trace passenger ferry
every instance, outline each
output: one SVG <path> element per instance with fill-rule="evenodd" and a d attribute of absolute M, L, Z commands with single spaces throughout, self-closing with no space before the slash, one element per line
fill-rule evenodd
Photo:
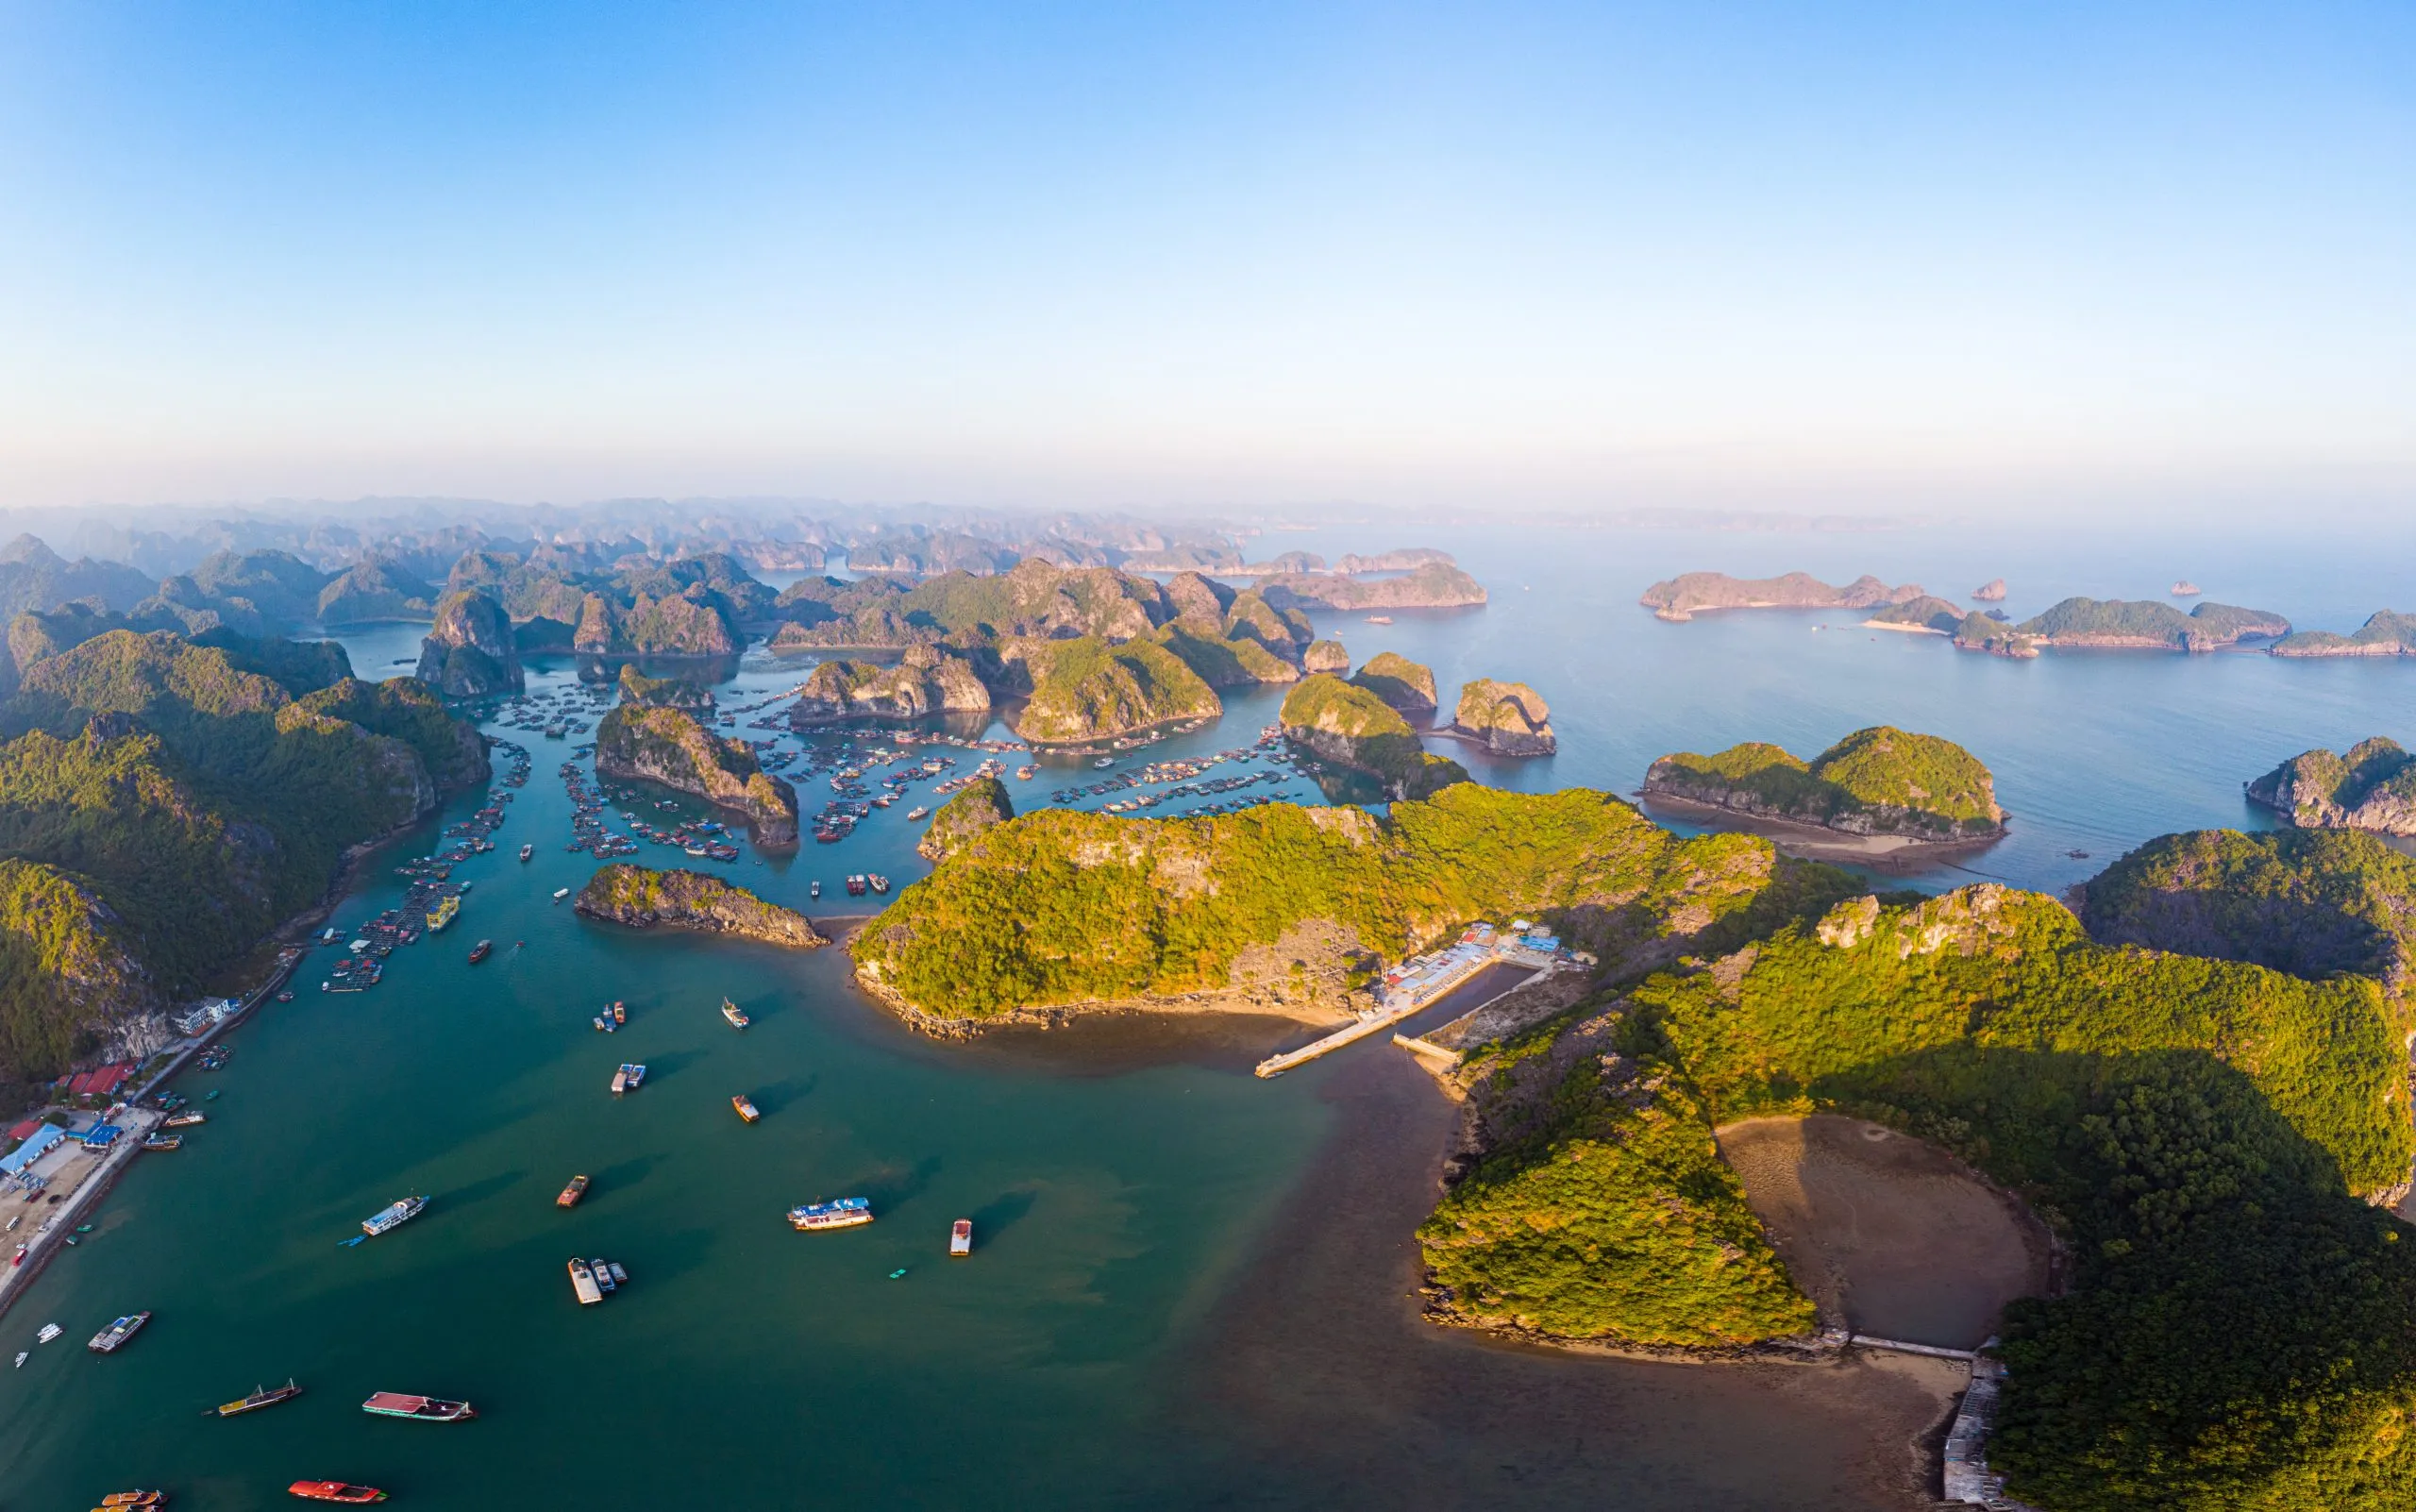
<path fill-rule="evenodd" d="M 863 1225 L 874 1221 L 867 1199 L 857 1197 L 805 1204 L 790 1210 L 787 1216 L 794 1228 L 801 1232 L 833 1229 Z"/>
<path fill-rule="evenodd" d="M 460 899 L 455 896 L 448 896 L 441 899 L 437 907 L 426 915 L 428 929 L 431 933 L 440 932 L 450 925 L 460 911 Z"/>
<path fill-rule="evenodd" d="M 748 1027 L 751 1019 L 729 999 L 724 998 L 721 1007 L 722 1016 L 736 1029 L 743 1030 Z"/>
<path fill-rule="evenodd" d="M 362 1403 L 362 1410 L 369 1414 L 434 1421 L 456 1421 L 468 1420 L 478 1416 L 467 1402 L 380 1391 L 374 1394 Z"/>
<path fill-rule="evenodd" d="M 425 1194 L 399 1200 L 362 1222 L 361 1226 L 367 1236 L 381 1235 L 419 1214 L 425 1207 L 428 1200 Z"/>
<path fill-rule="evenodd" d="M 152 1312 L 145 1310 L 133 1315 L 118 1318 L 92 1337 L 88 1343 L 88 1349 L 95 1352 L 105 1353 L 113 1352 L 137 1333 L 151 1319 Z"/>

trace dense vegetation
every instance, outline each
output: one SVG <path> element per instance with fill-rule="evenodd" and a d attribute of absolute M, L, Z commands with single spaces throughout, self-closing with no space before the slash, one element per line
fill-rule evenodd
<path fill-rule="evenodd" d="M 0 1078 L 55 1074 L 111 1020 L 197 990 L 209 974 L 324 892 L 345 848 L 423 814 L 441 790 L 482 780 L 487 761 L 477 733 L 448 718 L 431 692 L 411 679 L 371 684 L 344 676 L 341 649 L 226 638 L 226 645 L 197 646 L 175 634 L 112 630 L 26 667 L 22 692 L 0 708 L 0 851 L 27 863 L 8 871 L 0 918 Z"/>
<path fill-rule="evenodd" d="M 2286 635 L 2270 648 L 2272 654 L 2282 657 L 2315 657 L 2347 655 L 2416 655 L 2416 616 L 2386 610 L 2375 613 L 2355 632 L 2345 636 L 2332 631 L 2302 630 Z"/>
<path fill-rule="evenodd" d="M 2416 966 L 2416 862 L 2364 832 L 2336 831 L 2241 832 L 2206 831 L 2162 836 L 2127 854 L 2088 884 L 2082 916 L 2093 936 L 2103 941 L 2249 962 L 2314 980 L 2352 971 L 2403 990 Z"/>
<path fill-rule="evenodd" d="M 1439 706 L 1435 680 L 1431 668 L 1391 652 L 1381 652 L 1369 659 L 1350 680 L 1376 695 L 1385 704 L 1404 712 L 1434 712 Z"/>
<path fill-rule="evenodd" d="M 2360 742 L 2343 755 L 2321 748 L 2300 753 L 2247 785 L 2247 797 L 2273 809 L 2297 826 L 2357 828 L 2394 833 L 2416 833 L 2416 758 L 2389 738 L 2377 736 Z"/>
<path fill-rule="evenodd" d="M 1878 609 L 1871 614 L 1867 623 L 1912 628 L 1951 635 L 1960 628 L 1968 616 L 1965 610 L 1946 600 L 1924 595 L 1901 603 Z"/>
<path fill-rule="evenodd" d="M 646 707 L 665 707 L 699 711 L 713 708 L 715 700 L 710 689 L 693 680 L 676 677 L 655 678 L 640 672 L 634 664 L 624 663 L 619 670 L 617 679 L 623 701 Z"/>
<path fill-rule="evenodd" d="M 1426 751 L 1418 735 L 1394 708 L 1367 688 L 1327 673 L 1305 679 L 1286 696 L 1278 716 L 1286 736 L 1327 761 L 1366 774 L 1383 783 L 1386 798 L 1422 799 L 1468 778 L 1458 763 Z"/>
<path fill-rule="evenodd" d="M 763 771 L 754 750 L 745 740 L 725 739 L 705 729 L 693 714 L 682 709 L 619 703 L 596 726 L 596 759 L 599 773 L 624 778 L 642 779 L 701 797 L 747 815 L 759 845 L 788 845 L 797 839 L 796 793 L 789 781 Z"/>
<path fill-rule="evenodd" d="M 1004 783 L 995 777 L 980 777 L 949 798 L 931 817 L 916 847 L 917 854 L 934 863 L 943 861 L 989 830 L 1015 817 L 1011 797 Z"/>
<path fill-rule="evenodd" d="M 1125 734 L 1185 719 L 1215 717 L 1223 712 L 1220 699 L 1200 676 L 1161 644 L 1145 640 L 1112 644 L 1091 635 L 1069 639 L 1012 641 L 1000 649 L 1007 662 L 1020 666 L 1028 682 L 1027 699 L 1013 720 L 1016 732 L 1027 740 L 1046 744 L 1074 743 Z"/>
<path fill-rule="evenodd" d="M 1985 885 L 1904 906 L 1854 899 L 1700 969 L 1652 977 L 1619 1002 L 1500 1048 L 1471 1067 L 1479 1099 L 1512 1088 L 1505 1137 L 1424 1231 L 1431 1266 L 1466 1316 L 1618 1340 L 1736 1339 L 1739 1319 L 1785 1320 L 1786 1279 L 1723 1231 L 1742 1203 L 1689 1159 L 1703 1123 L 1822 1110 L 1859 1114 L 1939 1142 L 2027 1196 L 2066 1237 L 2076 1268 L 2070 1296 L 2017 1303 L 2005 1327 L 2011 1372 L 1992 1458 L 2019 1497 L 2060 1512 L 2153 1506 L 2360 1509 L 2402 1506 L 2416 1487 L 2416 1447 L 2398 1429 L 2416 1403 L 2416 1255 L 2394 1220 L 2357 1199 L 2402 1184 L 2411 1153 L 2401 1006 L 2366 976 L 2307 981 L 2257 966 L 2097 944 L 2053 900 Z M 1601 1129 L 1618 1129 L 1621 1104 L 1668 1112 L 1667 1158 L 1600 1158 Z M 1731 1260 L 1716 1270 L 1705 1253 L 1663 1256 L 1668 1235 L 1642 1220 L 1657 1210 Z M 1615 1263 L 1572 1270 L 1571 1249 L 1590 1242 Z M 1672 1278 L 1656 1291 L 1623 1279 L 1646 1265 Z"/>
<path fill-rule="evenodd" d="M 1865 833 L 1897 833 L 1936 840 L 1992 834 L 2002 830 L 2003 811 L 1994 803 L 1992 777 L 1977 759 L 1953 742 L 1882 726 L 1854 731 L 1807 764 L 1774 745 L 1745 743 L 1715 754 L 1678 753 L 1658 759 L 1647 772 L 1646 791 L 1785 819 Z"/>
<path fill-rule="evenodd" d="M 2287 635 L 2291 628 L 2286 618 L 2271 613 L 2204 601 L 2186 614 L 2171 605 L 2156 601 L 2097 600 L 2077 596 L 2064 599 L 2038 615 L 2012 628 L 2010 634 L 2035 638 L 2053 645 L 2148 647 L 2195 650 L 2221 648 L 2247 637 Z"/>
<path fill-rule="evenodd" d="M 1620 1015 L 1588 1014 L 1573 1029 L 1532 1037 L 1483 1062 L 1471 1095 L 1479 1108 L 1495 1112 L 1518 1098 L 1549 1109 L 1549 1116 L 1497 1134 L 1484 1162 L 1451 1188 L 1418 1235 L 1442 1317 L 1552 1336 L 1648 1347 L 1730 1348 L 1812 1331 L 1816 1314 L 1772 1252 L 1733 1170 L 1723 1162 L 1699 1102 L 1664 1063 L 1619 1053 Z"/>
<path fill-rule="evenodd" d="M 904 892 L 853 947 L 864 976 L 920 1008 L 950 1017 L 989 1017 L 1019 1008 L 1225 989 L 1240 955 L 1308 921 L 1327 921 L 1354 936 L 1362 949 L 1391 959 L 1431 945 L 1473 918 L 1549 917 L 1571 938 L 1620 957 L 1650 961 L 1683 938 L 1740 939 L 1826 873 L 1779 862 L 1768 843 L 1743 835 L 1678 840 L 1611 796 L 1578 789 L 1538 797 L 1462 783 L 1424 801 L 1396 803 L 1382 820 L 1359 809 L 1275 805 L 1220 817 L 1133 821 L 1085 812 L 1044 810 L 989 829 Z"/>

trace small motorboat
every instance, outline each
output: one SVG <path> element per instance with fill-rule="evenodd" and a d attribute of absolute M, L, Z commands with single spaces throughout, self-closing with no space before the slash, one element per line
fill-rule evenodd
<path fill-rule="evenodd" d="M 721 1007 L 721 1014 L 733 1028 L 741 1030 L 747 1028 L 751 1021 L 750 1017 L 740 1009 L 730 999 L 724 998 Z"/>
<path fill-rule="evenodd" d="M 363 1504 L 387 1501 L 387 1493 L 379 1489 L 335 1481 L 296 1481 L 289 1486 L 289 1493 L 299 1498 L 350 1504 Z"/>
<path fill-rule="evenodd" d="M 951 1226 L 948 1252 L 951 1257 L 967 1257 L 972 1252 L 972 1224 L 970 1218 L 959 1218 Z"/>
<path fill-rule="evenodd" d="M 615 1025 L 622 1025 L 626 1023 L 626 1012 L 623 1002 L 616 1000 L 612 1003 L 611 1010 L 611 1016 Z"/>
<path fill-rule="evenodd" d="M 557 1206 L 565 1209 L 575 1206 L 582 1198 L 590 1185 L 590 1177 L 585 1174 L 577 1174 L 557 1197 Z"/>
<path fill-rule="evenodd" d="M 555 890 L 552 896 L 554 901 L 558 902 L 569 896 L 570 890 L 567 886 Z"/>
<path fill-rule="evenodd" d="M 810 884 L 810 898 L 818 899 L 822 891 L 822 885 L 819 880 L 814 880 Z"/>
<path fill-rule="evenodd" d="M 301 1389 L 292 1378 L 283 1386 L 277 1388 L 256 1387 L 253 1393 L 212 1409 L 210 1415 L 223 1418 L 235 1416 L 280 1403 L 301 1394 Z"/>
<path fill-rule="evenodd" d="M 470 964 L 475 965 L 484 960 L 492 952 L 493 941 L 482 939 L 478 942 L 469 953 L 468 960 Z"/>
<path fill-rule="evenodd" d="M 59 1337 L 62 1332 L 61 1327 L 54 1322 L 45 1325 L 38 1332 L 37 1343 L 47 1343 Z"/>
<path fill-rule="evenodd" d="M 760 1118 L 760 1112 L 752 1102 L 744 1094 L 732 1096 L 731 1101 L 735 1110 L 745 1122 L 751 1124 Z"/>
<path fill-rule="evenodd" d="M 21 1369 L 29 1356 L 29 1352 L 19 1352 L 15 1358 L 15 1367 Z"/>

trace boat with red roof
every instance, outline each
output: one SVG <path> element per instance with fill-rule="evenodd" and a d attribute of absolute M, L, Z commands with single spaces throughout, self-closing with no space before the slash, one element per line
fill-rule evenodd
<path fill-rule="evenodd" d="M 374 1394 L 363 1403 L 362 1410 L 371 1414 L 434 1421 L 456 1421 L 476 1418 L 476 1413 L 466 1402 L 381 1391 Z"/>
<path fill-rule="evenodd" d="M 351 1504 L 362 1504 L 384 1502 L 388 1494 L 379 1489 L 335 1481 L 314 1481 L 299 1480 L 289 1485 L 289 1493 L 299 1498 Z"/>

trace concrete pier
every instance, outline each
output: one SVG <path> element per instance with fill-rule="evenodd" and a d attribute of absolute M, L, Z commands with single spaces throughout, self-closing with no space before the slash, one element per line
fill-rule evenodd
<path fill-rule="evenodd" d="M 1358 1020 L 1300 1048 L 1267 1059 L 1258 1065 L 1254 1074 L 1267 1079 L 1404 1021 L 1432 1007 L 1496 966 L 1521 971 L 1518 979 L 1485 996 L 1485 1002 L 1524 984 L 1548 967 L 1535 968 L 1520 963 L 1487 958 L 1472 962 L 1467 968 L 1434 983 L 1428 990 L 1384 1011 Z"/>

